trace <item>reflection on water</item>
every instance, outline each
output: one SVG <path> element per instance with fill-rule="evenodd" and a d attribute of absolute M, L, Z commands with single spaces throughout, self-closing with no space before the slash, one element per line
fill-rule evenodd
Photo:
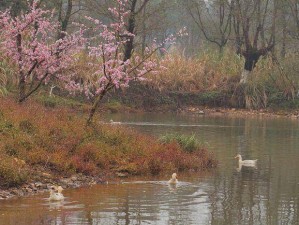
<path fill-rule="evenodd" d="M 199 140 L 205 142 L 215 153 L 220 162 L 219 168 L 209 173 L 195 174 L 179 174 L 180 183 L 176 185 L 168 185 L 167 181 L 171 175 L 157 178 L 134 178 L 138 180 L 128 180 L 120 184 L 102 185 L 65 191 L 64 195 L 68 197 L 62 202 L 51 202 L 47 201 L 48 194 L 31 197 L 9 200 L 0 202 L 0 224 L 108 224 L 212 224 L 216 225 L 225 224 L 268 224 L 299 224 L 299 162 L 299 122 L 283 119 L 238 119 L 210 118 L 201 116 L 145 115 L 115 115 L 104 119 L 124 122 L 126 125 L 154 135 L 172 132 L 197 135 Z M 246 159 L 258 159 L 257 167 L 238 167 L 234 157 L 238 152 Z"/>

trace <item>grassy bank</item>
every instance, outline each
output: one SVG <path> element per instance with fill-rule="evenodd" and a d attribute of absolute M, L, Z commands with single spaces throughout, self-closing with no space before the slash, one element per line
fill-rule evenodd
<path fill-rule="evenodd" d="M 16 104 L 12 98 L 0 98 L 0 168 L 0 181 L 2 187 L 18 186 L 30 181 L 39 179 L 41 171 L 53 174 L 57 176 L 68 176 L 78 173 L 89 175 L 98 175 L 102 173 L 112 173 L 120 172 L 135 175 L 155 175 L 169 171 L 202 170 L 216 166 L 216 159 L 205 149 L 199 148 L 195 151 L 186 151 L 175 141 L 163 144 L 151 137 L 140 134 L 130 129 L 114 125 L 96 123 L 90 127 L 85 127 L 85 120 L 83 115 L 71 108 L 55 107 L 45 107 L 35 101 L 30 101 L 22 105 Z"/>
<path fill-rule="evenodd" d="M 253 72 L 251 77 L 246 85 L 241 85 L 239 82 L 244 62 L 243 58 L 238 56 L 233 52 L 226 50 L 221 57 L 215 52 L 205 52 L 194 58 L 186 58 L 176 54 L 169 55 L 160 62 L 166 69 L 157 74 L 151 74 L 146 82 L 132 84 L 127 90 L 117 92 L 110 96 L 110 101 L 116 100 L 124 104 L 134 107 L 148 110 L 153 109 L 168 109 L 173 110 L 190 106 L 197 106 L 257 109 L 290 110 L 299 108 L 299 98 L 298 93 L 299 87 L 298 68 L 297 63 L 299 58 L 295 55 L 288 56 L 288 58 L 276 60 L 270 57 L 261 58 Z"/>
<path fill-rule="evenodd" d="M 159 73 L 149 74 L 146 81 L 140 82 L 131 82 L 129 88 L 124 89 L 114 90 L 107 94 L 103 100 L 106 104 L 106 108 L 112 112 L 116 112 L 122 110 L 139 109 L 149 111 L 157 110 L 164 111 L 168 111 L 180 109 L 191 106 L 218 107 L 248 109 L 294 110 L 299 108 L 299 80 L 298 73 L 299 69 L 297 63 L 299 59 L 299 55 L 289 55 L 285 58 L 276 59 L 269 56 L 260 59 L 247 84 L 242 86 L 239 82 L 241 73 L 244 65 L 244 59 L 237 55 L 233 51 L 226 49 L 221 56 L 216 51 L 207 51 L 200 53 L 197 57 L 188 58 L 184 57 L 177 53 L 173 53 L 159 59 L 160 64 L 164 67 Z M 17 86 L 17 78 L 15 77 L 14 67 L 7 58 L 2 58 L 0 66 L 0 95 L 4 95 L 10 92 L 14 92 Z M 86 63 L 92 60 L 86 55 L 82 53 L 77 64 L 70 68 L 70 71 L 77 71 L 80 76 L 83 80 L 88 80 L 90 76 L 96 69 Z M 45 86 L 41 89 L 44 95 L 39 95 L 40 100 L 51 106 L 55 107 L 57 104 L 57 100 L 42 97 L 49 94 L 50 86 Z M 70 95 L 63 89 L 63 85 L 56 83 L 56 87 L 53 91 L 54 95 L 70 99 Z M 82 103 L 91 101 L 82 94 L 77 93 L 73 99 L 81 101 Z M 70 106 L 77 105 L 76 101 L 73 102 L 67 101 Z M 66 103 L 58 102 L 61 106 Z"/>

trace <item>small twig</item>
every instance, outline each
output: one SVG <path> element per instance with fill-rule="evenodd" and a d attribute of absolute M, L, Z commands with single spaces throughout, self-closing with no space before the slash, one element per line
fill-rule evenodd
<path fill-rule="evenodd" d="M 52 97 L 53 89 L 57 86 L 53 85 L 52 84 L 49 94 L 49 96 Z"/>

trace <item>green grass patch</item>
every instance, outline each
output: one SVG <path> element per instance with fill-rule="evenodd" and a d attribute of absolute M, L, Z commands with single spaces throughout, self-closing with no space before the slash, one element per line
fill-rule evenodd
<path fill-rule="evenodd" d="M 110 101 L 106 103 L 105 102 L 105 106 L 107 109 L 108 110 L 112 113 L 116 113 L 120 111 L 122 111 L 120 110 L 124 107 L 123 106 L 119 101 L 113 100 L 111 101 Z"/>
<path fill-rule="evenodd" d="M 160 142 L 164 144 L 168 144 L 173 142 L 177 142 L 184 151 L 189 152 L 193 152 L 200 149 L 201 145 L 196 138 L 194 134 L 192 135 L 173 134 L 168 134 L 161 136 L 159 139 Z"/>
<path fill-rule="evenodd" d="M 43 95 L 38 95 L 35 99 L 45 107 L 52 108 L 61 107 L 65 107 L 77 109 L 85 106 L 87 105 L 79 101 L 73 99 L 61 97 L 56 95 L 50 96 L 46 94 L 41 94 Z"/>

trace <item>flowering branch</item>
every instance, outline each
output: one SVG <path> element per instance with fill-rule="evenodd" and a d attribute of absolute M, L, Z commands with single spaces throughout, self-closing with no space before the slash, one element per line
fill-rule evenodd
<path fill-rule="evenodd" d="M 145 57 L 141 58 L 139 56 L 129 59 L 125 59 L 124 54 L 125 46 L 128 40 L 134 36 L 134 34 L 127 31 L 126 26 L 127 17 L 130 15 L 130 11 L 126 10 L 128 2 L 128 0 L 115 0 L 117 5 L 113 8 L 109 8 L 109 10 L 113 16 L 113 22 L 108 25 L 104 24 L 98 20 L 88 17 L 86 18 L 94 24 L 94 30 L 95 35 L 99 40 L 98 44 L 89 48 L 89 56 L 101 59 L 92 64 L 94 67 L 98 68 L 96 72 L 92 74 L 90 80 L 84 83 L 82 88 L 87 96 L 94 100 L 88 119 L 87 124 L 90 124 L 95 113 L 99 103 L 108 91 L 114 88 L 117 89 L 121 87 L 128 87 L 130 80 L 142 80 L 145 75 L 154 70 L 159 70 L 159 65 L 156 59 L 153 57 L 157 50 L 162 48 L 166 43 L 170 45 L 175 42 L 175 37 L 172 35 L 159 45 L 155 43 L 149 48 L 147 48 Z M 95 82 L 90 82 L 91 79 Z"/>
<path fill-rule="evenodd" d="M 12 17 L 8 11 L 0 12 L 0 27 L 2 28 L 0 32 L 0 37 L 2 41 L 0 44 L 0 48 L 18 67 L 19 93 L 19 102 L 23 102 L 43 84 L 47 84 L 52 77 L 57 77 L 67 83 L 71 81 L 71 77 L 67 75 L 61 74 L 61 71 L 67 68 L 70 64 L 74 63 L 75 58 L 73 56 L 84 42 L 82 29 L 72 34 L 65 33 L 61 39 L 57 40 L 50 35 L 55 33 L 58 27 L 58 24 L 53 22 L 54 21 L 52 12 L 38 7 L 39 0 L 34 0 L 30 6 L 28 12 L 24 13 L 17 17 Z"/>

